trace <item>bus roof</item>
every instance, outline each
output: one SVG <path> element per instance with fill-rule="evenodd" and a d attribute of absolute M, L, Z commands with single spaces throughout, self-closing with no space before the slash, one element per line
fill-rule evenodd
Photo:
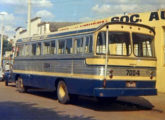
<path fill-rule="evenodd" d="M 155 34 L 155 30 L 151 27 L 143 24 L 135 23 L 119 22 L 108 22 L 106 23 L 101 25 L 95 30 L 99 30 L 108 25 L 118 24 L 127 25 L 136 26 L 143 27 L 149 29 Z"/>
<path fill-rule="evenodd" d="M 97 31 L 108 25 L 120 24 L 125 25 L 137 26 L 142 27 L 149 29 L 155 34 L 155 32 L 153 28 L 146 25 L 134 23 L 118 22 L 106 22 L 108 23 L 101 24 L 99 27 L 86 29 L 77 30 L 69 31 L 59 31 L 49 34 L 41 36 L 38 36 L 26 38 L 17 40 L 17 42 L 22 42 L 33 41 L 43 39 L 49 39 L 55 37 L 59 37 L 69 35 L 79 34 L 92 33 Z"/>

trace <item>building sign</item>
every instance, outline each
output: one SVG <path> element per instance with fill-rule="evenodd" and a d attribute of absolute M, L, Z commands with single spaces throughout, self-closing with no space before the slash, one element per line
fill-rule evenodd
<path fill-rule="evenodd" d="M 58 31 L 63 31 L 70 30 L 79 29 L 83 28 L 82 29 L 87 27 L 90 28 L 97 27 L 102 24 L 106 23 L 109 21 L 106 19 L 102 19 L 104 20 L 98 20 L 89 22 L 76 25 L 66 27 L 60 28 L 59 27 Z"/>
<path fill-rule="evenodd" d="M 160 13 L 160 17 L 158 13 L 159 12 L 151 12 L 149 20 L 150 21 L 164 19 L 165 21 L 165 11 L 161 11 Z"/>
<path fill-rule="evenodd" d="M 139 22 L 141 21 L 140 16 L 139 14 L 133 14 L 135 15 L 127 16 L 127 15 L 119 17 L 113 17 L 111 18 L 111 22 L 130 22 L 134 23 Z"/>
<path fill-rule="evenodd" d="M 134 14 L 132 15 L 128 15 L 113 17 L 111 18 L 111 22 L 129 22 L 133 23 L 142 22 L 142 19 L 140 19 L 140 14 Z M 148 21 L 158 20 L 162 20 L 160 19 L 165 20 L 165 11 L 160 11 L 160 15 L 159 12 L 159 11 L 155 12 L 151 12 L 149 16 L 149 17 L 148 19 L 147 17 Z"/>
<path fill-rule="evenodd" d="M 80 29 L 91 28 L 95 28 L 102 24 L 106 23 L 107 22 L 123 22 L 136 23 L 140 22 L 141 23 L 145 23 L 146 25 L 146 21 L 148 25 L 148 21 L 149 22 L 161 20 L 165 20 L 165 10 L 161 10 L 163 11 L 150 12 L 144 13 L 140 13 L 128 15 L 120 16 L 111 17 L 103 19 L 87 22 L 79 24 L 66 27 L 60 28 L 59 27 L 58 31 L 62 31 L 75 30 Z"/>

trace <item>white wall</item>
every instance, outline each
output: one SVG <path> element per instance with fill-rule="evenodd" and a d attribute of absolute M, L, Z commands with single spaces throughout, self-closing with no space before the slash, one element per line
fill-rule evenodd
<path fill-rule="evenodd" d="M 41 23 L 41 18 L 39 18 L 31 22 L 31 36 L 41 35 L 50 33 L 49 26 L 50 26 L 49 23 L 44 24 L 39 26 L 37 25 Z M 16 42 L 18 39 L 29 37 L 28 35 L 28 31 L 24 32 L 25 33 L 20 33 L 23 29 L 24 28 L 19 28 L 16 32 L 15 39 L 13 40 L 14 42 L 14 46 Z"/>
<path fill-rule="evenodd" d="M 37 19 L 37 20 L 31 22 L 31 36 L 39 34 L 38 29 L 38 24 L 41 23 L 41 19 Z"/>
<path fill-rule="evenodd" d="M 50 26 L 47 22 L 46 24 L 40 25 L 38 28 L 38 33 L 41 35 L 50 33 L 49 26 Z"/>

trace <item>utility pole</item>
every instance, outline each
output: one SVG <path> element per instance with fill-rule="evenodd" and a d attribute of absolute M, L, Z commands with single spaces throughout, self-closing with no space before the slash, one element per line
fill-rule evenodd
<path fill-rule="evenodd" d="M 28 12 L 27 23 L 27 27 L 28 35 L 30 38 L 31 34 L 31 0 L 28 0 Z"/>
<path fill-rule="evenodd" d="M 1 24 L 2 22 L 1 27 L 1 44 L 0 48 L 1 46 L 0 51 L 0 58 L 1 56 L 0 61 L 0 67 L 2 67 L 3 61 L 3 37 L 4 31 L 3 20 L 4 14 L 1 13 L 0 15 L 2 15 L 2 19 Z"/>

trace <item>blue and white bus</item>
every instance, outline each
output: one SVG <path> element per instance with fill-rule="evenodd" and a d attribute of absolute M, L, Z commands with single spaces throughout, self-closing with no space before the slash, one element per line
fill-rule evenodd
<path fill-rule="evenodd" d="M 15 81 L 20 92 L 25 92 L 31 88 L 40 88 L 58 91 L 57 92 L 58 101 L 63 104 L 67 103 L 72 99 L 72 95 L 78 95 L 89 96 L 99 98 L 116 98 L 119 96 L 133 96 L 156 95 L 157 91 L 155 87 L 156 81 L 156 62 L 154 46 L 154 41 L 155 31 L 150 27 L 145 25 L 129 23 L 105 23 L 98 27 L 92 28 L 85 27 L 85 29 L 81 29 L 66 31 L 59 31 L 46 35 L 21 39 L 16 42 L 16 50 L 13 68 L 13 78 Z"/>

